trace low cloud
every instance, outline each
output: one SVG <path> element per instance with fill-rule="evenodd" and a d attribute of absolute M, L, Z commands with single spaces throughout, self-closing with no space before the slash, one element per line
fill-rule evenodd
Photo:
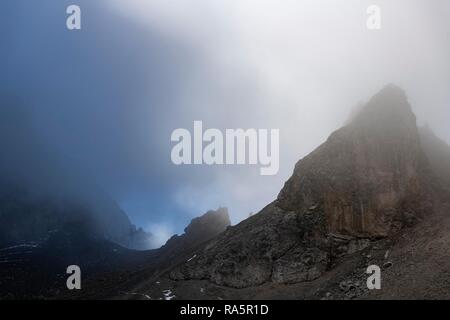
<path fill-rule="evenodd" d="M 150 223 L 162 222 L 160 244 L 169 232 L 180 232 L 192 217 L 219 206 L 228 206 L 233 224 L 259 210 L 275 198 L 299 159 L 309 153 L 345 122 L 355 105 L 367 100 L 387 83 L 395 83 L 404 88 L 420 123 L 429 123 L 442 138 L 450 142 L 450 90 L 450 41 L 448 37 L 450 4 L 446 1 L 406 0 L 376 0 L 382 11 L 382 30 L 370 32 L 366 27 L 366 9 L 373 1 L 352 0 L 339 3 L 331 0 L 286 1 L 266 0 L 242 0 L 220 1 L 198 0 L 172 2 L 163 0 L 119 0 L 79 1 L 84 20 L 82 33 L 68 34 L 60 14 L 65 12 L 64 4 L 46 1 L 31 7 L 28 1 L 9 1 L 4 10 L 23 17 L 24 25 L 19 29 L 13 27 L 14 18 L 2 19 L 0 25 L 6 34 L 4 53 L 6 63 L 0 78 L 3 91 L 21 96 L 33 127 L 33 131 L 51 152 L 60 155 L 75 171 L 85 172 L 110 193 L 127 211 L 133 221 L 155 233 Z M 280 169 L 277 176 L 261 177 L 256 166 L 174 166 L 170 159 L 170 135 L 174 129 L 191 127 L 194 120 L 202 120 L 206 128 L 244 128 L 280 129 Z"/>

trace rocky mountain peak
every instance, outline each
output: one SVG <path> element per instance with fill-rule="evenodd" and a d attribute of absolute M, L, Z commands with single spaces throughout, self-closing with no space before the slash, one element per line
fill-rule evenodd
<path fill-rule="evenodd" d="M 391 84 L 386 86 L 369 100 L 354 117 L 350 124 L 351 127 L 363 129 L 370 133 L 390 135 L 405 135 L 405 131 L 409 131 L 417 135 L 416 118 L 412 110 L 405 93 L 402 89 Z"/>
<path fill-rule="evenodd" d="M 207 241 L 223 232 L 231 224 L 227 208 L 222 207 L 215 210 L 211 210 L 199 217 L 192 219 L 189 225 L 184 229 L 185 233 L 181 235 L 175 235 L 169 239 L 165 245 L 160 250 L 168 251 L 179 250 L 180 248 L 193 247 Z"/>
<path fill-rule="evenodd" d="M 209 234 L 211 233 L 216 234 L 220 232 L 225 230 L 230 224 L 230 220 L 227 208 L 222 207 L 215 210 L 211 210 L 199 217 L 192 219 L 190 224 L 184 229 L 186 236 L 193 237 L 205 236 L 205 234 Z"/>
<path fill-rule="evenodd" d="M 401 216 L 407 212 L 408 220 L 416 220 L 425 210 L 422 206 L 406 208 L 406 204 L 417 203 L 418 198 L 422 204 L 429 202 L 424 200 L 430 192 L 427 188 L 428 170 L 426 158 L 422 150 L 415 117 L 403 91 L 396 86 L 388 85 L 372 98 L 348 125 L 334 132 L 327 141 L 309 155 L 297 163 L 292 177 L 288 180 L 278 196 L 278 203 L 281 208 L 290 211 L 303 212 L 314 206 L 324 214 L 327 232 L 362 237 L 379 237 L 401 228 L 405 220 Z"/>
<path fill-rule="evenodd" d="M 407 227 L 411 226 L 433 211 L 433 194 L 429 164 L 422 148 L 415 117 L 402 89 L 389 84 L 369 100 L 348 124 L 331 134 L 327 141 L 296 164 L 293 174 L 285 184 L 275 201 L 261 211 L 234 227 L 230 228 L 209 243 L 197 258 L 183 264 L 171 272 L 171 278 L 176 280 L 191 279 L 208 279 L 216 284 L 239 288 L 258 285 L 268 282 L 287 283 L 311 281 L 319 277 L 332 266 L 336 258 L 364 248 L 373 240 L 388 237 Z"/>

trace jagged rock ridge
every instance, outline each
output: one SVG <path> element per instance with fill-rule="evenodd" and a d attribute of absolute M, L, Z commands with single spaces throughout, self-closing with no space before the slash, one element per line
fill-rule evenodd
<path fill-rule="evenodd" d="M 210 240 L 226 230 L 231 224 L 227 208 L 222 207 L 215 210 L 210 210 L 201 216 L 192 219 L 189 225 L 184 229 L 184 233 L 181 235 L 173 235 L 162 247 L 157 250 L 157 259 L 163 262 L 167 262 L 173 265 L 175 261 L 183 261 L 188 255 L 192 255 L 195 250 L 199 246 Z"/>

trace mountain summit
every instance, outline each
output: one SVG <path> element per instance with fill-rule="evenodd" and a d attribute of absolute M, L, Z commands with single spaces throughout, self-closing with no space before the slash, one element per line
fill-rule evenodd
<path fill-rule="evenodd" d="M 415 117 L 403 91 L 397 87 L 389 85 L 371 99 L 349 124 L 333 133 L 326 142 L 306 157 L 297 163 L 292 177 L 288 180 L 278 196 L 278 206 L 287 211 L 303 212 L 309 208 L 316 206 L 321 208 L 327 232 L 359 237 L 382 237 L 400 228 L 412 219 L 416 219 L 430 210 L 427 160 L 422 150 Z"/>
<path fill-rule="evenodd" d="M 222 287 L 243 288 L 280 283 L 291 284 L 318 281 L 341 266 L 356 253 L 388 246 L 403 231 L 413 227 L 436 211 L 442 201 L 435 194 L 441 194 L 429 161 L 421 145 L 421 139 L 414 114 L 403 90 L 393 85 L 388 85 L 366 103 L 348 124 L 331 134 L 327 141 L 297 163 L 292 176 L 285 184 L 277 199 L 260 212 L 237 225 L 228 229 L 201 250 L 195 259 L 186 262 L 171 271 L 169 275 L 171 280 L 205 280 Z"/>

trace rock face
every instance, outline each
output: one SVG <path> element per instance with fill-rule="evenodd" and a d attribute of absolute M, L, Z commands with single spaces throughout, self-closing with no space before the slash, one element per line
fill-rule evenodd
<path fill-rule="evenodd" d="M 278 283 L 294 283 L 314 280 L 330 269 L 338 258 L 365 248 L 374 239 L 392 236 L 405 227 L 410 226 L 433 211 L 433 197 L 435 185 L 431 181 L 433 176 L 427 159 L 422 149 L 415 118 L 403 90 L 390 84 L 371 99 L 347 125 L 333 133 L 324 144 L 296 164 L 293 175 L 286 183 L 276 200 L 261 211 L 236 226 L 232 227 L 209 243 L 196 258 L 177 267 L 169 274 L 173 280 L 196 279 L 206 279 L 216 284 L 238 288 L 259 285 L 270 281 Z"/>
<path fill-rule="evenodd" d="M 426 157 L 422 150 L 415 117 L 411 110 L 405 95 L 398 87 L 388 86 L 370 100 L 350 124 L 333 133 L 325 143 L 308 156 L 297 163 L 293 175 L 286 183 L 278 198 L 278 204 L 283 210 L 303 212 L 311 207 L 320 206 L 323 211 L 327 232 L 334 234 L 340 234 L 359 237 L 383 237 L 402 227 L 406 220 L 418 217 L 429 210 L 427 198 L 429 191 L 428 184 L 429 172 Z"/>

